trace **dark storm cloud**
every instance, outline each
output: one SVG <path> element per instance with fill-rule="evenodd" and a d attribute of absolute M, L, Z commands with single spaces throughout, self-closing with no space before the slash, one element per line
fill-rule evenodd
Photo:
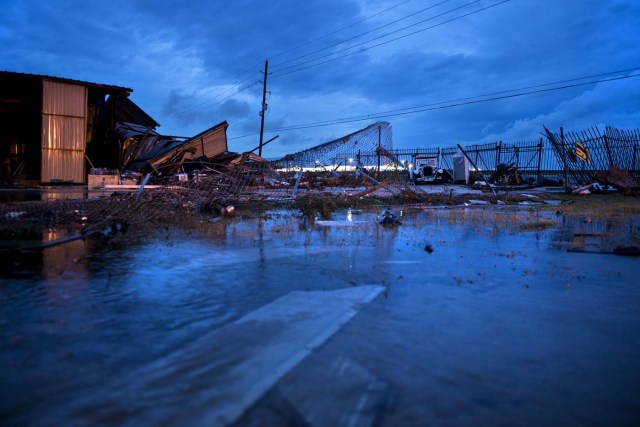
<path fill-rule="evenodd" d="M 429 104 L 640 66 L 640 4 L 630 0 L 511 1 L 502 5 L 366 51 L 351 50 L 353 55 L 286 75 L 282 69 L 295 64 L 312 65 L 311 59 L 417 22 L 467 3 L 457 0 L 342 45 L 337 43 L 427 7 L 429 3 L 413 1 L 340 31 L 336 31 L 401 2 L 393 0 L 335 0 L 306 2 L 279 0 L 266 3 L 247 0 L 224 2 L 199 1 L 182 3 L 167 0 L 126 2 L 39 2 L 28 0 L 5 5 L 0 23 L 0 69 L 55 75 L 135 88 L 131 98 L 163 125 L 162 131 L 188 136 L 223 120 L 229 120 L 229 138 L 258 132 L 262 92 L 261 71 L 268 57 L 270 66 L 267 130 Z M 395 146 L 449 145 L 456 142 L 536 138 L 543 124 L 568 128 L 602 123 L 638 127 L 640 78 L 624 81 L 388 118 L 393 124 Z M 272 154 L 296 151 L 364 127 L 371 122 L 358 122 L 279 133 L 280 139 L 269 146 Z M 255 135 L 245 139 L 230 139 L 237 147 L 254 146 Z M 287 61 L 334 44 L 331 48 L 295 61 Z M 495 2 L 483 0 L 479 6 L 489 6 Z"/>
<path fill-rule="evenodd" d="M 231 2 L 214 2 L 206 1 L 190 2 L 188 7 L 170 0 L 135 2 L 135 8 L 138 13 L 153 21 L 156 27 L 161 29 L 180 45 L 196 47 L 202 56 L 205 66 L 215 70 L 225 77 L 234 77 L 254 65 L 256 70 L 260 70 L 264 59 L 288 49 L 303 41 L 310 35 L 321 34 L 352 21 L 359 11 L 353 2 L 338 0 L 331 0 L 319 2 L 301 2 L 293 0 L 272 1 L 267 4 L 257 2 L 253 0 L 239 0 Z"/>
<path fill-rule="evenodd" d="M 222 115 L 226 117 L 235 118 L 244 118 L 248 116 L 252 110 L 248 103 L 240 101 L 233 99 L 231 99 L 226 101 L 220 106 L 219 110 Z"/>

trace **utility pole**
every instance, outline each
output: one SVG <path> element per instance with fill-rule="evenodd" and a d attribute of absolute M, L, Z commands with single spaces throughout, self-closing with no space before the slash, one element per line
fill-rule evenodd
<path fill-rule="evenodd" d="M 268 60 L 265 60 L 264 74 L 263 81 L 263 94 L 261 112 L 260 111 L 261 119 L 261 124 L 259 146 L 259 151 L 258 155 L 262 157 L 263 138 L 264 126 L 265 112 L 267 108 L 266 99 L 266 94 L 268 70 Z"/>

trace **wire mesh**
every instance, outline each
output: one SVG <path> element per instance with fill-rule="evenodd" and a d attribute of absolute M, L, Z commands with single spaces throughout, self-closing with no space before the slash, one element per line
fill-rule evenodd
<path fill-rule="evenodd" d="M 213 217 L 225 212 L 232 206 L 250 202 L 287 202 L 307 196 L 360 198 L 395 197 L 394 202 L 398 204 L 429 200 L 428 196 L 408 181 L 408 165 L 415 155 L 437 156 L 442 169 L 453 171 L 453 156 L 460 155 L 457 148 L 431 148 L 394 150 L 391 124 L 379 122 L 346 136 L 316 147 L 286 156 L 278 161 L 268 162 L 250 152 L 221 163 L 199 162 L 191 164 L 187 172 L 174 176 L 156 176 L 154 182 L 128 193 L 117 192 L 107 197 L 0 203 L 0 238 L 7 240 L 42 235 L 55 228 L 58 235 L 79 236 L 94 233 L 115 233 L 133 226 L 139 229 L 174 223 L 194 212 L 210 212 Z M 597 173 L 609 171 L 612 165 L 625 170 L 638 186 L 640 162 L 639 154 L 640 131 L 626 131 L 609 128 L 602 134 L 596 127 L 585 131 L 553 133 L 546 129 L 547 141 L 543 140 L 513 144 L 498 143 L 467 146 L 464 151 L 480 170 L 493 171 L 501 164 L 513 164 L 522 175 L 538 182 L 545 176 L 566 177 L 569 185 L 590 184 Z M 586 158 L 576 157 L 578 143 L 585 149 Z"/>
<path fill-rule="evenodd" d="M 138 190 L 127 193 L 118 192 L 103 198 L 8 203 L 0 204 L 0 231 L 8 238 L 16 237 L 16 233 L 44 233 L 52 227 L 66 230 L 68 236 L 80 236 L 96 233 L 115 233 L 135 225 L 138 229 L 173 223 L 193 212 L 210 212 L 216 216 L 227 211 L 230 206 L 248 202 L 287 201 L 310 194 L 357 196 L 371 195 L 377 191 L 389 195 L 399 195 L 406 190 L 406 181 L 392 152 L 393 146 L 391 125 L 380 122 L 326 144 L 288 156 L 281 161 L 269 162 L 249 152 L 225 163 L 198 162 L 190 165 L 189 172 L 171 176 L 158 176 L 147 185 L 140 181 Z"/>

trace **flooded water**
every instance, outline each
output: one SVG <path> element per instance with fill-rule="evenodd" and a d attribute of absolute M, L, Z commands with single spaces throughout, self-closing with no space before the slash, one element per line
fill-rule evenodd
<path fill-rule="evenodd" d="M 288 211 L 270 212 L 259 217 L 195 221 L 191 228 L 165 229 L 134 242 L 118 238 L 77 241 L 20 256 L 4 253 L 0 294 L 0 425 L 186 425 L 315 426 L 334 425 L 421 426 L 637 425 L 640 420 L 640 258 L 608 254 L 618 246 L 638 245 L 640 218 L 630 217 L 616 222 L 528 210 L 467 210 L 404 211 L 397 227 L 385 228 L 376 223 L 376 212 L 342 211 L 317 224 Z"/>

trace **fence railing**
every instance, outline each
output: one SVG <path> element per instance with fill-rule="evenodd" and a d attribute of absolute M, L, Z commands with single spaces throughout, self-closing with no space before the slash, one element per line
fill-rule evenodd
<path fill-rule="evenodd" d="M 640 183 L 640 130 L 623 130 L 607 127 L 604 133 L 595 127 L 586 131 L 554 133 L 545 128 L 546 137 L 538 140 L 513 143 L 498 142 L 464 146 L 464 154 L 470 163 L 481 172 L 492 173 L 500 167 L 516 169 L 522 182 L 535 183 L 556 183 L 565 187 L 592 183 L 596 173 L 609 171 L 611 166 L 626 170 L 631 178 Z M 367 147 L 362 143 L 358 150 L 345 151 L 336 146 L 330 156 L 323 159 L 323 167 L 346 171 L 354 170 L 359 166 L 369 169 L 390 170 L 407 170 L 417 156 L 437 157 L 440 168 L 445 169 L 453 176 L 454 157 L 463 155 L 457 147 L 432 147 L 408 149 L 390 149 L 390 140 L 385 144 L 387 149 L 382 152 L 373 148 L 379 143 L 379 138 L 376 133 Z M 283 166 L 281 160 L 278 165 Z"/>

